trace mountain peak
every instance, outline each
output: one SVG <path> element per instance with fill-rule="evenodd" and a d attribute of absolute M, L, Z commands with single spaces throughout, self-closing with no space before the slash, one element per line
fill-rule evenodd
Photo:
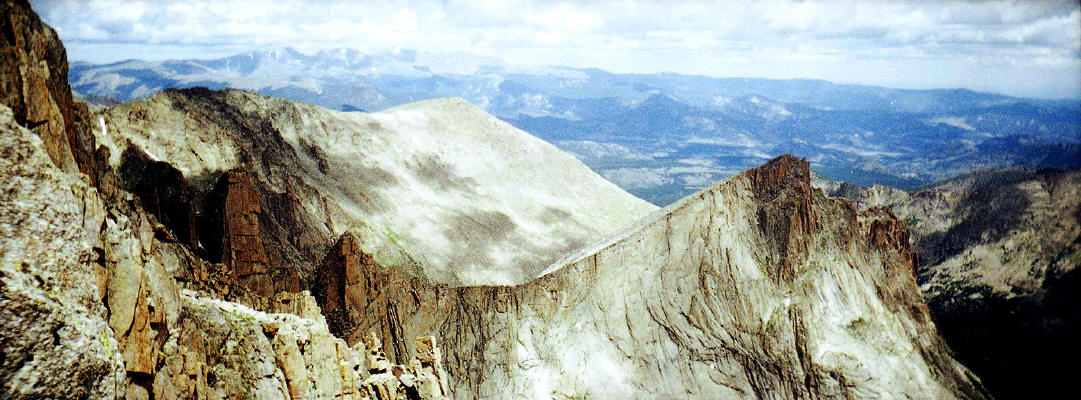
<path fill-rule="evenodd" d="M 750 180 L 756 196 L 766 199 L 772 199 L 790 191 L 802 198 L 809 198 L 811 193 L 809 162 L 805 159 L 796 157 L 789 154 L 785 154 L 774 158 L 761 166 L 748 170 L 745 174 Z"/>
<path fill-rule="evenodd" d="M 276 58 L 280 58 L 284 56 L 292 58 L 305 55 L 290 46 L 286 46 L 270 51 Z"/>
<path fill-rule="evenodd" d="M 784 184 L 795 179 L 799 184 L 809 186 L 810 174 L 809 164 L 805 158 L 796 157 L 790 154 L 786 153 L 770 160 L 761 166 L 748 170 L 748 173 L 754 175 L 755 185 L 771 185 Z"/>

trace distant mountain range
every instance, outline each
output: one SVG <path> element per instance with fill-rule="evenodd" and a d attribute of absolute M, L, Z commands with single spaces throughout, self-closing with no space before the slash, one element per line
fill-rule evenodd
<path fill-rule="evenodd" d="M 347 48 L 308 54 L 285 48 L 210 60 L 126 61 L 104 65 L 73 63 L 68 76 L 74 91 L 94 101 L 130 101 L 167 88 L 203 86 L 214 88 L 234 87 L 345 111 L 377 111 L 414 101 L 442 97 L 461 97 L 504 120 L 567 151 L 622 188 L 661 206 L 784 152 L 808 158 L 816 171 L 831 179 L 866 185 L 875 183 L 905 188 L 926 184 L 978 168 L 1021 166 L 1064 169 L 1081 168 L 1081 101 L 1028 99 L 962 90 L 903 90 L 869 86 L 836 84 L 819 80 L 779 80 L 748 78 L 718 78 L 672 74 L 617 74 L 601 70 L 563 67 L 522 68 L 494 59 L 465 54 L 435 54 L 405 50 L 393 53 L 365 54 Z"/>

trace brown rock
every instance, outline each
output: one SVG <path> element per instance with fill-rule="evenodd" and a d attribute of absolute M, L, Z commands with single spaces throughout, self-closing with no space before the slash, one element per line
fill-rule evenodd
<path fill-rule="evenodd" d="M 888 218 L 875 219 L 869 224 L 867 234 L 874 246 L 880 249 L 894 250 L 904 262 L 910 274 L 915 278 L 918 265 L 918 257 L 911 244 L 910 237 L 910 232 L 905 221 L 898 219 L 889 208 L 881 207 L 872 207 L 868 213 L 884 213 Z"/>
<path fill-rule="evenodd" d="M 0 104 L 0 399 L 36 398 L 112 398 L 124 392 L 123 369 L 101 300 L 99 280 L 95 279 L 96 269 L 90 262 L 98 256 L 87 245 L 92 241 L 85 227 L 85 201 L 72 193 L 74 188 L 84 192 L 86 183 L 56 169 L 38 136 L 15 123 L 12 110 Z"/>
<path fill-rule="evenodd" d="M 371 256 L 361 251 L 356 237 L 353 233 L 345 232 L 324 258 L 313 286 L 313 294 L 327 319 L 331 332 L 340 337 L 344 337 L 352 331 L 354 323 L 350 316 L 368 303 L 367 291 L 362 289 L 368 287 L 363 284 L 364 278 L 362 263 L 371 262 Z"/>
<path fill-rule="evenodd" d="M 246 171 L 232 170 L 222 175 L 212 194 L 213 219 L 220 224 L 221 232 L 219 252 L 221 261 L 225 263 L 232 278 L 253 292 L 263 296 L 271 296 L 274 292 L 273 282 L 267 277 L 268 262 L 260 234 L 259 219 L 262 213 L 261 201 L 255 183 Z"/>
<path fill-rule="evenodd" d="M 812 206 L 813 200 L 810 182 L 810 170 L 808 161 L 786 154 L 772 160 L 761 166 L 747 171 L 747 175 L 758 203 L 757 217 L 759 226 L 770 242 L 772 253 L 782 256 L 778 273 L 775 277 L 789 282 L 794 275 L 793 266 L 799 262 L 794 258 L 807 251 L 807 239 L 820 228 Z"/>
<path fill-rule="evenodd" d="M 195 216 L 198 192 L 184 176 L 182 172 L 169 163 L 154 160 L 147 154 L 129 146 L 122 154 L 118 172 L 126 190 L 139 197 L 144 210 L 154 215 L 162 225 L 166 228 L 176 241 L 195 251 L 199 248 L 196 236 Z"/>
<path fill-rule="evenodd" d="M 962 361 L 981 377 L 996 398 L 1052 398 L 1071 389 L 1071 371 L 1059 366 L 1071 364 L 1081 353 L 1076 337 L 1081 336 L 1081 311 L 1073 305 L 1080 304 L 1081 227 L 1081 171 L 1066 172 L 1021 168 L 979 170 L 919 190 L 907 191 L 881 186 L 864 187 L 850 186 L 843 195 L 852 199 L 858 208 L 884 215 L 890 212 L 906 222 L 918 263 L 918 282 L 940 333 Z M 905 254 L 908 239 L 898 227 L 900 222 L 880 217 L 881 222 L 863 227 L 863 234 L 871 238 L 875 246 Z"/>
<path fill-rule="evenodd" d="M 442 339 L 454 391 L 464 398 L 515 397 L 536 393 L 608 398 L 766 398 L 859 397 L 868 393 L 887 393 L 942 398 L 987 398 L 978 380 L 950 356 L 950 350 L 937 335 L 915 281 L 893 246 L 878 247 L 869 227 L 880 220 L 879 244 L 899 244 L 903 239 L 903 223 L 888 215 L 858 213 L 849 201 L 828 199 L 810 188 L 808 163 L 793 157 L 783 157 L 712 186 L 645 222 L 634 233 L 619 237 L 525 285 L 446 288 L 411 279 L 395 269 L 361 263 L 369 301 L 363 311 L 351 315 L 359 329 L 381 332 L 385 342 L 370 342 L 390 354 L 408 337 L 436 334 Z M 819 350 L 828 342 L 862 343 L 869 337 L 891 338 L 886 347 L 838 353 L 867 362 L 836 364 Z M 650 371 L 648 375 L 597 376 L 605 385 L 586 384 L 566 371 L 595 372 L 612 366 L 613 371 Z M 897 369 L 867 368 L 885 354 L 904 358 Z M 858 316 L 837 326 L 828 316 L 844 310 L 858 310 Z M 426 342 L 406 343 L 422 359 Z M 414 387 L 420 387 L 423 374 L 414 367 Z M 534 377 L 557 370 L 536 386 Z M 605 360 L 603 365 L 591 365 L 596 358 Z"/>
<path fill-rule="evenodd" d="M 276 335 L 279 329 L 279 324 L 276 322 L 267 322 L 262 324 L 262 329 L 265 335 L 272 337 Z"/>
<path fill-rule="evenodd" d="M 146 294 L 144 290 L 140 289 L 134 309 L 134 316 L 130 329 L 122 334 L 120 339 L 126 368 L 131 372 L 146 374 L 152 374 L 156 368 L 157 349 L 153 340 L 155 335 L 150 326 L 151 317 Z"/>
<path fill-rule="evenodd" d="M 0 31 L 5 33 L 0 38 L 0 102 L 13 110 L 17 123 L 30 129 L 42 138 L 47 152 L 54 164 L 65 172 L 81 171 L 90 175 L 92 184 L 96 182 L 97 169 L 93 152 L 95 148 L 94 139 L 85 128 L 86 108 L 77 106 L 73 99 L 67 77 L 68 68 L 65 50 L 55 31 L 43 23 L 25 0 L 7 0 L 0 4 Z"/>
<path fill-rule="evenodd" d="M 325 326 L 327 323 L 316 301 L 308 291 L 303 291 L 298 293 L 288 292 L 279 292 L 270 304 L 266 311 L 274 313 L 286 313 L 295 315 L 315 322 L 320 325 Z"/>
<path fill-rule="evenodd" d="M 363 336 L 370 329 L 375 329 L 379 336 L 387 339 L 379 342 L 388 359 L 394 362 L 404 362 L 410 353 L 407 342 L 409 337 L 391 322 L 396 319 L 399 307 L 410 307 L 386 295 L 396 290 L 397 282 L 404 281 L 416 286 L 418 278 L 408 276 L 399 269 L 378 264 L 372 255 L 360 250 L 359 241 L 353 233 L 346 232 L 324 259 L 320 272 L 313 286 L 313 293 L 325 316 L 331 332 L 340 337 L 349 338 L 351 343 L 367 339 Z M 382 321 L 378 323 L 370 322 L 367 316 L 374 316 Z M 414 292 L 413 300 L 418 299 L 421 294 Z"/>
<path fill-rule="evenodd" d="M 127 387 L 125 397 L 125 399 L 130 400 L 150 400 L 149 392 L 143 387 L 134 383 L 130 383 Z"/>
<path fill-rule="evenodd" d="M 317 284 L 319 288 L 316 295 L 324 312 L 345 308 L 346 288 L 352 283 L 358 283 L 361 278 L 359 265 L 361 261 L 362 255 L 356 236 L 350 232 L 346 232 L 327 254 L 322 263 L 321 272 Z"/>
<path fill-rule="evenodd" d="M 372 332 L 365 336 L 364 343 L 367 349 L 366 357 L 369 371 L 371 375 L 360 384 L 360 394 L 375 399 L 403 399 L 418 400 L 443 399 L 449 395 L 446 371 L 442 367 L 442 358 L 433 336 L 416 337 L 417 355 L 405 365 L 390 364 L 382 353 L 380 339 Z"/>

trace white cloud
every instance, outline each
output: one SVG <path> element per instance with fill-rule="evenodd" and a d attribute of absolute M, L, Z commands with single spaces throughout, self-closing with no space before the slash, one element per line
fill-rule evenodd
<path fill-rule="evenodd" d="M 307 51 L 343 47 L 372 51 L 408 48 L 438 52 L 465 52 L 502 58 L 512 63 L 597 67 L 620 72 L 652 72 L 669 71 L 719 76 L 808 77 L 847 82 L 912 87 L 964 87 L 1026 95 L 1081 95 L 1081 9 L 1075 1 L 988 2 L 802 1 L 798 2 L 634 1 L 615 2 L 479 1 L 362 2 L 282 0 L 271 4 L 253 0 L 122 1 L 39 0 L 32 3 L 46 21 L 58 29 L 74 59 L 170 58 L 194 53 L 219 56 L 253 48 L 292 46 Z M 105 50 L 123 49 L 121 43 L 150 53 Z"/>

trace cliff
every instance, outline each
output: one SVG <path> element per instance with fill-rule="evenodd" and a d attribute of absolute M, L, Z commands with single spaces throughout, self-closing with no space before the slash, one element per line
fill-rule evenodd
<path fill-rule="evenodd" d="M 958 357 L 988 381 L 989 387 L 998 398 L 1027 398 L 1031 396 L 1053 396 L 1067 389 L 1068 373 L 1059 367 L 1081 356 L 1081 347 L 1074 338 L 1081 334 L 1081 317 L 1076 306 L 1081 285 L 1078 267 L 1081 261 L 1081 172 L 1039 171 L 1022 169 L 976 172 L 923 189 L 909 192 L 880 186 L 867 188 L 848 185 L 846 190 L 834 193 L 852 198 L 859 208 L 880 206 L 889 207 L 907 222 L 913 236 L 912 241 L 920 259 L 919 284 L 947 342 L 958 352 Z M 1032 387 L 1017 384 L 1018 380 L 1035 383 Z"/>

